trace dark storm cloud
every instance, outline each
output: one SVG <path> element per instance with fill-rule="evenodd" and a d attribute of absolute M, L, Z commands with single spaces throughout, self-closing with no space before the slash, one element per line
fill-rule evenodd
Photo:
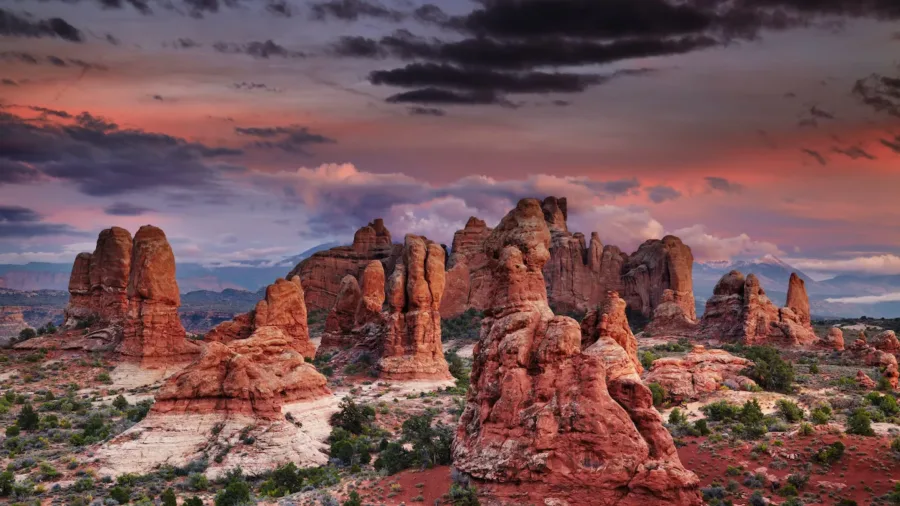
<path fill-rule="evenodd" d="M 35 182 L 41 179 L 41 174 L 25 164 L 17 161 L 0 158 L 0 185 L 7 184 L 22 184 Z"/>
<path fill-rule="evenodd" d="M 192 48 L 202 47 L 202 44 L 190 38 L 179 38 L 169 43 L 164 43 L 163 46 L 169 46 L 173 47 L 177 49 L 194 49 Z"/>
<path fill-rule="evenodd" d="M 385 100 L 390 103 L 408 103 L 431 104 L 454 105 L 475 105 L 498 104 L 508 106 L 514 106 L 511 102 L 491 91 L 483 91 L 461 92 L 430 87 L 399 93 L 389 97 Z"/>
<path fill-rule="evenodd" d="M 104 208 L 105 214 L 115 216 L 139 216 L 153 211 L 155 210 L 124 202 L 116 202 Z"/>
<path fill-rule="evenodd" d="M 674 188 L 663 185 L 658 185 L 646 189 L 647 194 L 649 199 L 655 203 L 660 203 L 671 200 L 677 200 L 682 194 Z"/>
<path fill-rule="evenodd" d="M 728 180 L 728 179 L 720 177 L 714 177 L 705 177 L 704 179 L 711 190 L 718 191 L 725 193 L 739 193 L 744 189 L 741 185 Z"/>
<path fill-rule="evenodd" d="M 28 106 L 29 109 L 42 113 L 44 115 L 49 115 L 61 118 L 71 118 L 71 116 L 68 112 L 64 111 L 47 108 L 35 106 Z"/>
<path fill-rule="evenodd" d="M 377 85 L 388 85 L 413 88 L 418 87 L 441 86 L 458 89 L 473 90 L 493 90 L 514 93 L 578 92 L 584 90 L 587 86 L 601 82 L 604 78 L 600 76 L 562 73 L 531 72 L 517 73 L 505 73 L 485 69 L 461 68 L 443 64 L 415 63 L 402 68 L 386 71 L 376 71 L 371 73 L 369 77 L 370 82 Z"/>
<path fill-rule="evenodd" d="M 360 0 L 327 0 L 313 3 L 310 6 L 313 19 L 319 20 L 332 19 L 336 19 L 346 21 L 355 21 L 363 17 L 378 18 L 393 21 L 402 21 L 406 16 L 401 12 L 390 9 L 374 1 Z"/>
<path fill-rule="evenodd" d="M 438 108 L 434 108 L 414 106 L 408 109 L 410 115 L 430 116 L 441 117 L 446 115 L 446 112 L 443 110 Z"/>
<path fill-rule="evenodd" d="M 277 16 L 286 17 L 291 17 L 293 14 L 291 7 L 288 3 L 283 0 L 270 0 L 266 5 L 266 10 L 270 13 Z"/>
<path fill-rule="evenodd" d="M 25 207 L 0 205 L 0 238 L 24 238 L 51 235 L 79 235 L 79 233 L 67 225 L 42 222 L 40 215 L 34 211 Z"/>
<path fill-rule="evenodd" d="M 846 148 L 836 147 L 832 148 L 832 152 L 846 156 L 854 160 L 860 159 L 862 158 L 875 161 L 876 157 L 865 151 L 862 147 L 858 146 L 851 146 Z"/>
<path fill-rule="evenodd" d="M 801 151 L 805 154 L 814 159 L 818 163 L 823 166 L 827 165 L 828 162 L 826 158 L 820 153 L 818 151 L 806 148 L 803 148 Z"/>
<path fill-rule="evenodd" d="M 83 42 L 83 34 L 76 28 L 61 18 L 54 18 L 33 20 L 25 18 L 4 9 L 0 9 L 0 34 L 12 37 L 47 38 L 58 38 L 73 42 Z"/>
<path fill-rule="evenodd" d="M 271 40 L 265 41 L 254 41 L 242 44 L 223 42 L 216 42 L 212 47 L 217 51 L 221 53 L 232 54 L 245 54 L 260 59 L 268 59 L 272 57 L 289 58 L 303 58 L 306 56 L 303 52 L 289 50 Z"/>
<path fill-rule="evenodd" d="M 237 90 L 250 91 L 257 91 L 255 90 L 270 92 L 275 93 L 279 93 L 283 91 L 282 89 L 274 88 L 269 86 L 264 83 L 248 82 L 241 82 L 237 83 L 233 83 L 231 87 Z"/>
<path fill-rule="evenodd" d="M 298 125 L 267 127 L 235 127 L 235 133 L 244 136 L 259 138 L 247 147 L 267 149 L 277 149 L 292 153 L 309 154 L 306 148 L 311 145 L 336 143 L 335 140 L 311 131 L 306 127 Z"/>
<path fill-rule="evenodd" d="M 96 0 L 103 7 L 109 9 L 121 9 L 127 5 L 129 5 L 142 14 L 147 15 L 151 14 L 152 11 L 146 0 Z"/>
<path fill-rule="evenodd" d="M 12 79 L 7 78 L 3 78 L 1 82 L 5 86 L 19 86 L 19 83 Z"/>
<path fill-rule="evenodd" d="M 852 90 L 852 94 L 864 104 L 879 112 L 883 112 L 893 116 L 900 117 L 900 78 L 896 78 L 877 74 L 871 74 L 871 75 L 856 82 Z"/>
<path fill-rule="evenodd" d="M 818 106 L 814 106 L 808 111 L 813 117 L 832 120 L 836 118 L 833 114 L 818 108 Z"/>
<path fill-rule="evenodd" d="M 4 51 L 0 53 L 0 59 L 16 62 L 24 63 L 32 65 L 47 64 L 58 67 L 68 67 L 72 66 L 87 70 L 94 70 L 107 71 L 108 67 L 98 64 L 91 63 L 75 58 L 61 58 L 53 55 L 43 56 L 37 56 L 30 53 L 18 51 Z"/>
<path fill-rule="evenodd" d="M 900 136 L 896 136 L 893 140 L 885 139 L 880 139 L 880 143 L 894 152 L 900 155 Z"/>
<path fill-rule="evenodd" d="M 378 41 L 366 37 L 358 36 L 344 36 L 331 46 L 331 52 L 337 56 L 346 57 L 352 57 L 372 59 L 387 57 L 388 52 Z"/>
<path fill-rule="evenodd" d="M 640 188 L 641 185 L 637 178 L 632 178 L 628 179 L 599 182 L 594 180 L 584 184 L 589 188 L 602 193 L 614 195 L 624 195 L 631 194 Z"/>
<path fill-rule="evenodd" d="M 182 188 L 206 190 L 216 188 L 224 171 L 239 169 L 221 164 L 218 158 L 240 154 L 240 150 L 212 147 L 169 135 L 149 132 L 138 129 L 123 129 L 107 119 L 83 112 L 70 121 L 60 124 L 29 120 L 7 113 L 0 114 L 0 166 L 28 164 L 37 174 L 19 171 L 19 179 L 34 180 L 40 177 L 49 177 L 71 182 L 83 193 L 94 196 L 116 195 L 134 191 L 145 191 L 157 188 Z"/>

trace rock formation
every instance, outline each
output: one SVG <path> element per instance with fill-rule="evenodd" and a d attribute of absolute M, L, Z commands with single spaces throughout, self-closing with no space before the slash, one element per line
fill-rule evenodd
<path fill-rule="evenodd" d="M 304 300 L 304 293 L 299 277 L 295 276 L 290 281 L 280 278 L 266 288 L 265 298 L 259 301 L 253 311 L 236 316 L 232 321 L 224 322 L 212 329 L 206 336 L 205 341 L 228 343 L 236 340 L 249 338 L 258 329 L 264 327 L 278 327 L 293 348 L 304 357 L 313 358 L 316 352 L 316 348 L 309 338 L 306 306 Z"/>
<path fill-rule="evenodd" d="M 313 399 L 331 394 L 327 386 L 327 380 L 295 348 L 296 337 L 287 336 L 281 328 L 276 326 L 261 326 L 247 339 L 237 339 L 226 344 L 215 342 L 206 344 L 198 360 L 169 379 L 158 392 L 153 410 L 160 413 L 240 413 L 270 419 L 280 418 L 282 404 Z"/>
<path fill-rule="evenodd" d="M 741 374 L 743 370 L 754 364 L 749 360 L 734 356 L 723 350 L 709 350 L 697 344 L 688 355 L 681 357 L 667 357 L 656 359 L 644 379 L 645 383 L 659 383 L 673 400 L 680 402 L 698 399 L 702 394 L 711 393 L 724 385 L 737 390 L 748 390 L 755 386 L 755 382 Z"/>
<path fill-rule="evenodd" d="M 487 227 L 484 221 L 471 216 L 463 229 L 456 232 L 453 239 L 451 254 L 448 261 L 445 288 L 441 303 L 440 311 L 443 318 L 451 318 L 459 315 L 471 307 L 479 309 L 485 307 L 489 296 L 487 289 L 490 283 L 486 278 L 490 273 L 485 269 L 487 261 L 483 248 L 484 241 L 492 230 Z"/>
<path fill-rule="evenodd" d="M 728 341 L 737 341 L 748 345 L 763 344 L 777 344 L 793 346 L 813 344 L 817 339 L 809 322 L 808 311 L 808 302 L 801 280 L 796 278 L 800 285 L 794 285 L 790 299 L 793 305 L 801 310 L 805 307 L 805 313 L 798 316 L 790 307 L 777 308 L 767 296 L 755 275 L 751 274 L 745 278 L 739 271 L 732 271 L 720 279 L 715 288 L 713 296 L 707 301 L 706 309 L 698 329 L 698 334 L 704 338 Z"/>
<path fill-rule="evenodd" d="M 603 338 L 611 339 L 624 349 L 635 370 L 639 374 L 643 372 L 643 368 L 638 356 L 638 350 L 637 341 L 630 328 L 625 312 L 626 302 L 620 298 L 617 292 L 609 291 L 602 306 L 587 313 L 581 324 L 581 345 L 583 350 Z"/>
<path fill-rule="evenodd" d="M 93 253 L 81 253 L 76 256 L 69 282 L 70 300 L 65 312 L 65 322 L 68 327 L 93 318 L 102 324 L 121 324 L 127 316 L 128 302 L 127 287 L 131 268 L 133 244 L 131 235 L 127 230 L 117 227 L 112 227 L 100 233 Z"/>
<path fill-rule="evenodd" d="M 811 326 L 810 305 L 804 281 L 795 273 L 791 273 L 789 280 L 788 288 L 785 307 L 790 309 L 800 324 L 807 327 Z"/>
<path fill-rule="evenodd" d="M 124 337 L 117 350 L 124 355 L 145 358 L 158 358 L 199 353 L 199 346 L 188 341 L 178 315 L 180 297 L 175 275 L 175 260 L 174 255 L 163 231 L 156 227 L 147 225 L 140 228 L 134 238 L 127 287 L 128 309 L 124 324 Z M 92 280 L 94 270 L 92 265 Z"/>
<path fill-rule="evenodd" d="M 550 257 L 551 234 L 540 201 L 525 198 L 501 221 L 484 243 L 492 275 L 491 298 L 475 353 L 466 407 L 460 419 L 453 447 L 454 466 L 476 479 L 509 485 L 518 502 L 540 502 L 521 498 L 523 488 L 538 495 L 547 504 L 646 504 L 701 505 L 698 477 L 682 468 L 672 440 L 652 402 L 651 392 L 642 383 L 627 352 L 610 337 L 598 334 L 597 341 L 583 349 L 579 324 L 569 317 L 555 316 L 549 306 L 542 270 Z M 502 494 L 502 485 L 492 487 L 493 493 Z"/>
<path fill-rule="evenodd" d="M 857 373 L 856 379 L 859 386 L 865 389 L 869 389 L 870 390 L 875 388 L 877 383 L 873 380 L 860 369 Z"/>
<path fill-rule="evenodd" d="M 696 320 L 696 313 L 692 281 L 693 256 L 690 248 L 682 243 L 680 239 L 674 236 L 669 235 L 660 240 L 655 239 L 644 242 L 635 253 L 631 255 L 623 268 L 623 296 L 630 307 L 649 318 L 653 315 L 654 310 L 664 299 L 664 292 L 668 289 L 672 290 L 674 302 L 682 308 L 685 315 L 692 322 Z"/>
<path fill-rule="evenodd" d="M 890 330 L 885 330 L 872 337 L 868 344 L 881 351 L 893 354 L 900 353 L 900 341 L 897 337 L 895 332 Z"/>
<path fill-rule="evenodd" d="M 837 327 L 831 327 L 825 337 L 821 341 L 821 346 L 838 351 L 842 351 L 845 347 L 844 342 L 843 333 L 841 329 Z"/>
<path fill-rule="evenodd" d="M 390 231 L 384 226 L 383 220 L 379 218 L 368 225 L 357 230 L 352 245 L 338 247 L 316 253 L 301 262 L 287 275 L 286 280 L 298 275 L 305 289 L 306 305 L 309 311 L 330 310 L 336 301 L 343 280 L 347 274 L 359 278 L 360 272 L 373 259 L 382 262 L 385 272 L 390 276 L 402 249 L 401 244 L 392 244 Z"/>
<path fill-rule="evenodd" d="M 385 297 L 385 280 L 384 271 L 380 261 L 372 261 L 366 266 L 361 277 L 361 285 L 354 277 L 349 275 L 344 278 L 337 300 L 326 318 L 325 330 L 322 336 L 321 342 L 317 350 L 317 355 L 324 356 L 352 347 L 357 344 L 361 334 L 356 329 L 371 322 L 381 322 L 381 312 Z"/>
<path fill-rule="evenodd" d="M 650 321 L 643 331 L 646 336 L 667 336 L 688 337 L 692 336 L 696 333 L 697 323 L 685 310 L 682 304 L 678 303 L 674 291 L 670 289 L 666 289 L 663 293 L 662 299 L 654 310 L 653 315 Z"/>
<path fill-rule="evenodd" d="M 16 306 L 2 306 L 0 309 L 0 348 L 7 348 L 18 342 L 20 332 L 29 327 L 24 318 L 23 310 L 24 308 Z"/>

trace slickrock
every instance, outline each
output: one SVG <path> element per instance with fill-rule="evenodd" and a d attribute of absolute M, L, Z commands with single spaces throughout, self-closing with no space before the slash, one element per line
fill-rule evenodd
<path fill-rule="evenodd" d="M 667 357 L 656 359 L 644 379 L 645 383 L 659 383 L 676 402 L 696 400 L 703 394 L 714 392 L 723 385 L 742 390 L 748 390 L 755 386 L 755 382 L 741 374 L 744 369 L 754 364 L 749 360 L 734 356 L 723 350 L 709 350 L 697 344 L 688 355 L 681 357 Z"/>
<path fill-rule="evenodd" d="M 335 303 L 345 276 L 350 275 L 359 278 L 362 269 L 372 261 L 376 260 L 382 262 L 385 272 L 389 275 L 393 272 L 394 266 L 402 250 L 402 244 L 392 244 L 390 231 L 384 226 L 383 220 L 379 218 L 356 231 L 352 245 L 338 247 L 316 253 L 301 262 L 288 274 L 287 279 L 299 276 L 305 290 L 306 306 L 311 311 L 331 309 Z"/>
<path fill-rule="evenodd" d="M 153 411 L 159 413 L 239 413 L 269 419 L 281 418 L 281 408 L 286 403 L 310 400 L 331 395 L 325 378 L 295 348 L 295 337 L 286 335 L 280 326 L 264 326 L 257 329 L 249 338 L 236 340 L 227 344 L 212 342 L 205 345 L 200 359 L 169 379 L 157 394 Z"/>
<path fill-rule="evenodd" d="M 265 298 L 257 303 L 256 308 L 249 313 L 239 315 L 231 321 L 221 323 L 210 331 L 206 336 L 206 341 L 228 343 L 236 340 L 249 338 L 257 329 L 268 326 L 279 328 L 290 342 L 293 348 L 306 358 L 313 358 L 317 350 L 309 338 L 306 306 L 304 300 L 304 292 L 299 277 L 294 276 L 290 281 L 280 278 L 266 288 Z"/>
<path fill-rule="evenodd" d="M 872 337 L 869 343 L 871 346 L 881 351 L 894 354 L 900 353 L 900 341 L 897 337 L 895 332 L 890 330 L 885 330 Z"/>
<path fill-rule="evenodd" d="M 861 370 L 858 370 L 856 378 L 857 382 L 862 388 L 871 390 L 875 388 L 877 383 L 873 380 Z"/>
<path fill-rule="evenodd" d="M 690 248 L 677 237 L 669 235 L 660 240 L 655 239 L 644 242 L 635 253 L 631 255 L 623 268 L 623 296 L 631 308 L 639 311 L 646 317 L 653 317 L 654 310 L 664 299 L 664 292 L 668 289 L 672 290 L 675 303 L 681 307 L 686 317 L 691 321 L 697 320 L 692 283 L 692 274 L 693 256 Z"/>
<path fill-rule="evenodd" d="M 662 299 L 654 310 L 652 318 L 643 331 L 645 335 L 657 337 L 662 336 L 690 337 L 696 333 L 697 323 L 685 310 L 682 304 L 679 304 L 676 300 L 675 292 L 670 289 L 664 290 Z"/>
<path fill-rule="evenodd" d="M 720 279 L 715 288 L 713 296 L 707 301 L 706 309 L 698 329 L 698 335 L 710 339 L 741 342 L 748 345 L 761 344 L 777 344 L 789 346 L 801 346 L 814 344 L 817 340 L 808 319 L 808 298 L 805 304 L 807 314 L 798 316 L 790 307 L 777 308 L 767 296 L 755 275 L 751 274 L 745 278 L 739 271 L 732 271 Z M 802 289 L 802 280 L 796 278 L 801 284 L 792 293 L 794 306 L 802 310 L 806 291 Z"/>
<path fill-rule="evenodd" d="M 159 358 L 199 353 L 199 346 L 186 340 L 186 335 L 178 316 L 180 297 L 175 275 L 175 260 L 174 255 L 163 231 L 156 227 L 148 225 L 140 228 L 134 238 L 130 273 L 127 286 L 128 310 L 124 324 L 124 337 L 117 350 L 124 355 L 145 358 Z M 92 279 L 94 268 L 92 264 Z"/>
<path fill-rule="evenodd" d="M 101 324 L 121 324 L 126 317 L 129 303 L 127 289 L 131 268 L 133 243 L 131 235 L 127 230 L 117 227 L 113 227 L 104 230 L 99 234 L 94 252 L 78 254 L 73 265 L 69 283 L 70 300 L 65 311 L 66 326 L 74 326 L 79 322 L 95 317 Z"/>
<path fill-rule="evenodd" d="M 590 311 L 586 314 L 581 324 L 582 339 L 581 344 L 583 349 L 588 347 L 597 341 L 602 337 L 611 339 L 624 349 L 635 370 L 639 374 L 643 372 L 643 368 L 637 354 L 637 341 L 630 328 L 625 311 L 627 305 L 625 301 L 619 297 L 618 292 L 610 291 L 601 307 Z"/>
<path fill-rule="evenodd" d="M 463 229 L 456 231 L 453 238 L 451 254 L 447 263 L 448 268 L 445 278 L 445 291 L 442 298 L 440 311 L 443 318 L 450 318 L 460 315 L 470 307 L 483 308 L 489 296 L 488 290 L 489 282 L 485 279 L 487 259 L 483 250 L 483 243 L 492 230 L 483 221 L 475 217 L 470 217 Z"/>
<path fill-rule="evenodd" d="M 826 336 L 822 340 L 820 344 L 826 348 L 841 351 L 845 348 L 843 332 L 839 327 L 831 327 Z"/>
<path fill-rule="evenodd" d="M 509 498 L 527 488 L 532 495 L 527 502 L 546 503 L 644 505 L 648 504 L 701 505 L 698 478 L 681 465 L 672 440 L 652 402 L 651 392 L 641 381 L 627 352 L 609 336 L 597 335 L 597 341 L 582 350 L 582 334 L 575 319 L 554 315 L 549 305 L 542 270 L 550 257 L 551 234 L 540 201 L 525 198 L 502 220 L 484 243 L 493 276 L 493 285 L 480 340 L 475 348 L 470 390 L 453 445 L 454 465 L 477 480 L 493 482 L 492 493 L 503 494 L 503 484 L 509 484 Z"/>

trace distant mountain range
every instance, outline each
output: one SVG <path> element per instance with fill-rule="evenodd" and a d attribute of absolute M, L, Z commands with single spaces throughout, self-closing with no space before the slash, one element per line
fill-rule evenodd
<path fill-rule="evenodd" d="M 698 314 L 702 313 L 707 299 L 712 295 L 715 285 L 722 276 L 732 270 L 737 270 L 746 275 L 751 273 L 755 274 L 771 299 L 778 305 L 784 304 L 789 277 L 793 271 L 805 281 L 813 315 L 820 317 L 857 317 L 862 315 L 879 318 L 900 316 L 900 302 L 854 303 L 827 301 L 833 299 L 883 295 L 891 293 L 900 293 L 900 276 L 884 276 L 848 274 L 817 282 L 800 270 L 773 255 L 766 255 L 758 259 L 748 261 L 695 263 L 693 271 L 694 289 L 698 307 Z"/>

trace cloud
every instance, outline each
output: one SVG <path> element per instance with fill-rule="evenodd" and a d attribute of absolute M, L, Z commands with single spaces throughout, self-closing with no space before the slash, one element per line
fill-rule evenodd
<path fill-rule="evenodd" d="M 58 38 L 72 42 L 84 42 L 83 34 L 76 28 L 61 18 L 55 18 L 32 20 L 21 17 L 5 9 L 0 9 L 0 35 L 15 37 L 42 38 Z"/>
<path fill-rule="evenodd" d="M 304 52 L 290 50 L 270 40 L 263 41 L 252 41 L 244 44 L 224 42 L 216 42 L 212 47 L 218 52 L 228 54 L 245 54 L 258 59 L 268 59 L 272 57 L 287 58 L 305 58 L 306 56 Z"/>
<path fill-rule="evenodd" d="M 83 111 L 72 120 L 65 120 L 60 124 L 43 121 L 27 120 L 11 113 L 0 113 L 0 165 L 18 167 L 19 182 L 41 178 L 59 179 L 71 182 L 83 193 L 95 196 L 115 195 L 136 191 L 146 191 L 159 188 L 178 188 L 212 190 L 217 188 L 223 173 L 242 170 L 222 163 L 218 159 L 241 154 L 240 150 L 212 147 L 173 136 L 136 129 L 122 129 L 116 123 Z M 28 166 L 33 172 L 24 172 L 22 165 Z"/>
<path fill-rule="evenodd" d="M 378 3 L 364 0 L 328 0 L 312 3 L 310 6 L 313 19 L 317 20 L 336 19 L 344 21 L 355 21 L 362 17 L 366 17 L 383 19 L 391 21 L 399 21 L 405 18 L 405 15 L 401 12 L 389 9 Z"/>
<path fill-rule="evenodd" d="M 873 74 L 863 79 L 857 80 L 852 90 L 852 94 L 860 101 L 876 111 L 885 113 L 892 116 L 900 117 L 900 78 L 896 78 L 885 76 L 878 74 Z"/>
<path fill-rule="evenodd" d="M 265 91 L 275 93 L 281 93 L 283 90 L 276 88 L 270 87 L 264 83 L 250 82 L 240 82 L 238 83 L 233 83 L 231 87 L 238 90 L 249 91 Z"/>
<path fill-rule="evenodd" d="M 807 155 L 812 158 L 818 163 L 823 166 L 827 165 L 828 163 L 827 159 L 820 153 L 818 151 L 806 148 L 802 148 L 801 151 Z"/>
<path fill-rule="evenodd" d="M 703 225 L 695 225 L 690 227 L 683 228 L 673 231 L 672 234 L 681 238 L 684 243 L 691 247 L 695 260 L 699 262 L 724 261 L 740 256 L 761 256 L 767 254 L 780 255 L 784 253 L 774 243 L 754 240 L 747 234 L 741 234 L 731 237 L 721 237 L 710 234 Z"/>
<path fill-rule="evenodd" d="M 18 206 L 8 206 L 0 205 L 0 238 L 26 238 L 53 235 L 81 235 L 68 225 L 43 222 L 41 216 L 31 209 Z"/>
<path fill-rule="evenodd" d="M 394 94 L 385 100 L 390 103 L 411 103 L 445 105 L 472 105 L 499 104 L 512 107 L 513 104 L 501 96 L 492 91 L 483 91 L 461 92 L 430 87 Z"/>
<path fill-rule="evenodd" d="M 71 118 L 71 116 L 68 112 L 64 111 L 47 108 L 36 106 L 28 106 L 29 109 L 42 113 L 42 115 L 48 115 L 57 117 L 62 118 Z"/>
<path fill-rule="evenodd" d="M 415 106 L 408 109 L 408 110 L 411 115 L 430 116 L 441 117 L 446 115 L 446 112 L 444 110 L 437 108 Z"/>
<path fill-rule="evenodd" d="M 883 255 L 862 256 L 846 259 L 829 260 L 805 258 L 788 258 L 784 260 L 799 269 L 831 273 L 861 273 L 881 275 L 895 275 L 900 274 L 900 256 L 889 254 L 881 254 Z"/>
<path fill-rule="evenodd" d="M 116 202 L 104 208 L 105 214 L 113 216 L 139 216 L 153 211 L 155 210 L 125 202 Z"/>
<path fill-rule="evenodd" d="M 854 160 L 858 159 L 863 158 L 870 160 L 874 160 L 877 158 L 872 155 L 859 146 L 849 146 L 851 147 L 844 148 L 836 147 L 832 148 L 832 152 L 843 155 Z"/>
<path fill-rule="evenodd" d="M 361 36 L 342 36 L 331 47 L 331 52 L 337 56 L 373 59 L 382 58 L 388 55 L 388 51 L 377 42 L 376 40 Z"/>
<path fill-rule="evenodd" d="M 3 78 L 0 82 L 2 85 L 7 86 L 19 86 L 19 83 L 12 79 L 7 78 Z"/>
<path fill-rule="evenodd" d="M 195 48 L 202 47 L 202 44 L 190 38 L 179 38 L 169 43 L 164 43 L 163 46 L 166 47 L 170 46 L 177 49 L 191 49 Z"/>
<path fill-rule="evenodd" d="M 293 15 L 293 11 L 290 6 L 286 1 L 282 0 L 270 0 L 266 5 L 266 10 L 270 13 L 277 16 L 288 18 Z"/>
<path fill-rule="evenodd" d="M 858 304 L 873 304 L 887 302 L 896 302 L 900 301 L 900 292 L 885 293 L 887 294 L 837 298 L 825 298 L 826 302 L 833 303 Z"/>
<path fill-rule="evenodd" d="M 0 53 L 0 59 L 33 65 L 42 65 L 46 64 L 58 67 L 68 67 L 72 66 L 87 70 L 107 71 L 108 67 L 104 65 L 86 62 L 86 61 L 74 58 L 63 58 L 51 55 L 45 56 L 37 56 L 30 53 L 19 51 L 4 51 Z"/>
<path fill-rule="evenodd" d="M 880 139 L 880 143 L 893 151 L 898 154 L 900 154 L 900 136 L 896 136 L 893 140 L 885 139 Z"/>
<path fill-rule="evenodd" d="M 732 194 L 743 192 L 743 186 L 737 183 L 732 182 L 725 178 L 719 177 L 712 176 L 703 178 L 711 190 Z"/>
<path fill-rule="evenodd" d="M 658 185 L 646 189 L 649 199 L 655 203 L 661 203 L 670 200 L 676 200 L 681 197 L 681 193 L 672 187 L 663 185 Z"/>
<path fill-rule="evenodd" d="M 831 120 L 836 119 L 834 115 L 823 110 L 818 108 L 818 106 L 813 106 L 809 111 L 811 115 L 817 118 L 827 119 Z"/>
<path fill-rule="evenodd" d="M 306 127 L 298 125 L 266 127 L 236 127 L 235 132 L 240 135 L 262 139 L 253 142 L 249 145 L 256 148 L 271 149 L 278 149 L 288 152 L 294 153 L 309 154 L 305 147 L 310 145 L 335 143 L 335 140 L 320 134 L 312 132 Z"/>
<path fill-rule="evenodd" d="M 415 63 L 399 69 L 372 72 L 369 77 L 370 82 L 377 85 L 387 85 L 403 87 L 414 87 L 443 86 L 456 89 L 473 90 L 490 90 L 517 93 L 580 92 L 590 85 L 602 81 L 600 76 L 560 73 L 533 72 L 521 73 L 504 73 L 482 69 L 465 69 L 444 64 L 423 63 Z"/>

